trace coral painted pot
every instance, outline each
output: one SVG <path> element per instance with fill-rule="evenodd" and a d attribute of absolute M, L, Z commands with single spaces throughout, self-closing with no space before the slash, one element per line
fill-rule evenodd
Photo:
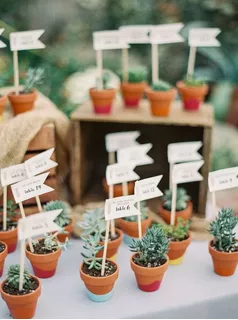
<path fill-rule="evenodd" d="M 114 99 L 116 95 L 116 89 L 111 89 L 99 90 L 95 88 L 91 88 L 89 91 L 90 96 L 93 103 L 94 111 L 97 114 L 109 114 L 111 113 L 112 105 Z"/>
<path fill-rule="evenodd" d="M 146 292 L 152 292 L 158 290 L 160 287 L 164 274 L 168 268 L 168 256 L 166 263 L 161 266 L 157 267 L 151 268 L 142 267 L 134 263 L 133 258 L 136 254 L 136 253 L 131 256 L 130 264 L 131 262 L 131 267 L 135 274 L 136 279 L 138 286 L 139 289 Z"/>
<path fill-rule="evenodd" d="M 209 252 L 212 258 L 214 270 L 214 272 L 221 276 L 232 276 L 235 272 L 237 268 L 238 262 L 238 250 L 237 252 L 227 253 L 216 250 L 211 246 L 212 242 L 212 240 L 209 244 Z"/>
<path fill-rule="evenodd" d="M 85 274 L 82 270 L 83 264 L 80 265 L 80 276 L 84 283 L 87 289 L 88 295 L 90 300 L 97 302 L 103 302 L 109 300 L 111 297 L 113 292 L 113 288 L 115 283 L 118 278 L 119 270 L 118 266 L 114 261 L 108 260 L 112 263 L 117 267 L 115 273 L 105 277 L 95 277 Z"/>
<path fill-rule="evenodd" d="M 66 241 L 66 238 L 70 239 L 72 235 L 73 229 L 73 221 L 72 218 L 70 224 L 66 225 L 64 228 L 64 230 L 68 232 L 68 234 L 58 234 L 57 237 L 58 240 L 63 243 Z"/>
<path fill-rule="evenodd" d="M 134 238 L 138 238 L 139 237 L 138 228 L 138 222 L 130 222 L 125 220 L 121 218 L 120 217 L 117 221 L 120 228 L 124 233 L 130 237 Z M 146 231 L 150 226 L 152 222 L 152 218 L 148 217 L 147 218 L 141 221 L 142 233 L 142 235 L 143 237 L 146 232 Z"/>
<path fill-rule="evenodd" d="M 14 114 L 16 115 L 29 111 L 33 109 L 35 100 L 36 100 L 37 96 L 36 90 L 31 91 L 33 92 L 27 93 L 16 94 L 13 92 L 9 93 L 8 95 L 8 99 L 10 100 L 13 110 Z"/>
<path fill-rule="evenodd" d="M 113 186 L 113 197 L 118 197 L 123 196 L 123 191 L 122 184 L 116 184 L 114 185 Z M 134 181 L 131 181 L 127 183 L 128 189 L 128 195 L 130 195 L 134 193 L 134 187 L 135 185 Z M 109 185 L 108 187 L 105 177 L 102 182 L 103 182 L 103 186 L 104 190 L 108 196 L 109 194 Z"/>
<path fill-rule="evenodd" d="M 189 238 L 185 240 L 181 241 L 170 241 L 169 244 L 169 249 L 168 254 L 169 260 L 169 264 L 176 265 L 178 265 L 182 263 L 184 255 L 187 249 L 191 242 L 191 236 L 189 236 Z"/>
<path fill-rule="evenodd" d="M 53 276 L 55 274 L 58 262 L 58 260 L 60 256 L 62 251 L 60 247 L 58 250 L 52 253 L 46 254 L 38 254 L 32 253 L 26 249 L 26 255 L 27 257 L 30 261 L 35 275 L 40 278 L 49 278 Z M 25 247 L 28 247 L 28 243 L 27 246 Z"/>
<path fill-rule="evenodd" d="M 115 228 L 115 231 L 118 235 L 119 233 L 119 238 L 116 239 L 112 241 L 109 241 L 108 244 L 106 257 L 109 259 L 114 260 L 117 253 L 120 245 L 121 245 L 123 238 L 123 232 L 119 229 Z M 97 257 L 102 257 L 103 255 L 103 249 L 98 252 Z M 102 241 L 100 241 L 99 245 L 104 245 L 104 242 Z"/>
<path fill-rule="evenodd" d="M 121 90 L 122 96 L 124 100 L 124 104 L 126 108 L 137 108 L 145 90 L 147 86 L 147 83 L 145 82 L 136 83 L 122 82 L 121 86 Z"/>
<path fill-rule="evenodd" d="M 186 221 L 191 219 L 191 217 L 193 210 L 193 205 L 191 201 L 189 201 L 186 209 L 180 211 L 176 211 L 175 214 L 175 224 L 177 224 L 177 219 L 180 217 L 184 219 Z M 159 213 L 160 215 L 164 220 L 167 224 L 170 224 L 171 211 L 167 210 L 163 208 L 163 202 L 159 207 Z"/>
<path fill-rule="evenodd" d="M 7 251 L 7 244 L 1 241 L 0 242 L 5 245 L 5 247 L 4 252 L 3 250 L 0 254 L 0 277 L 2 276 L 4 267 L 4 263 L 8 252 Z"/>
<path fill-rule="evenodd" d="M 184 110 L 189 111 L 197 111 L 200 107 L 201 104 L 204 100 L 208 92 L 208 85 L 205 84 L 201 86 L 193 87 L 189 87 L 185 85 L 183 81 L 179 81 L 176 85 L 178 89 L 180 95 L 183 102 Z"/>
<path fill-rule="evenodd" d="M 38 281 L 39 285 L 37 289 L 35 291 L 25 295 L 11 295 L 4 292 L 3 289 L 5 282 L 6 281 L 2 282 L 0 289 L 2 298 L 6 303 L 8 307 L 12 317 L 15 319 L 30 319 L 34 317 L 38 300 L 39 297 L 41 293 L 41 287 L 40 280 L 33 276 L 32 277 Z"/>
<path fill-rule="evenodd" d="M 7 100 L 7 97 L 5 96 L 1 96 L 0 94 L 0 121 L 2 119 L 3 111 L 4 113 L 4 108 L 6 104 Z"/>
<path fill-rule="evenodd" d="M 157 91 L 150 89 L 146 91 L 146 95 L 149 101 L 150 101 L 151 113 L 155 116 L 161 117 L 165 117 L 169 116 L 172 101 L 175 99 L 176 94 L 176 90 L 173 88 L 167 91 Z"/>
<path fill-rule="evenodd" d="M 17 228 L 14 228 L 14 229 L 6 231 L 0 231 L 0 241 L 2 241 L 7 244 L 8 252 L 9 253 L 11 253 L 15 251 L 17 246 L 18 237 Z"/>

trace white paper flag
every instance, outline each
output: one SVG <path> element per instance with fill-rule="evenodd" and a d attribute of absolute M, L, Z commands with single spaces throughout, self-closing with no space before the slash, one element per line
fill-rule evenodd
<path fill-rule="evenodd" d="M 189 32 L 189 46 L 195 47 L 199 47 L 220 46 L 220 42 L 216 39 L 216 36 L 222 31 L 218 28 L 198 28 L 194 29 L 191 29 Z"/>
<path fill-rule="evenodd" d="M 102 31 L 94 32 L 93 35 L 93 44 L 94 50 L 103 50 L 116 49 L 129 48 L 128 43 L 127 43 L 125 38 L 121 32 L 117 30 L 112 30 L 114 31 Z"/>
<path fill-rule="evenodd" d="M 29 50 L 32 49 L 41 49 L 45 48 L 45 46 L 39 39 L 39 37 L 46 31 L 42 29 L 39 30 L 35 30 L 19 32 L 14 32 L 10 34 L 10 45 L 11 51 Z"/>
<path fill-rule="evenodd" d="M 230 168 L 214 171 L 209 173 L 209 188 L 210 192 L 228 189 L 238 187 L 238 167 L 232 167 L 234 168 Z"/>
<path fill-rule="evenodd" d="M 127 43 L 131 44 L 135 44 L 148 43 L 150 42 L 149 34 L 151 30 L 152 26 L 153 25 L 130 25 L 126 26 L 121 26 L 119 29 L 122 33 L 125 38 Z"/>
<path fill-rule="evenodd" d="M 135 165 L 133 164 L 123 164 L 115 163 L 117 164 L 108 165 L 106 169 L 106 177 L 107 183 L 108 185 L 112 185 L 130 181 L 134 181 L 140 179 L 139 175 L 134 172 Z"/>
<path fill-rule="evenodd" d="M 150 42 L 153 44 L 161 44 L 174 43 L 183 42 L 184 38 L 179 34 L 180 30 L 183 28 L 184 24 L 182 23 L 173 23 L 175 24 L 171 24 L 157 25 L 152 27 L 150 35 Z"/>
<path fill-rule="evenodd" d="M 15 184 L 11 185 L 12 192 L 16 203 L 18 203 L 37 196 L 53 191 L 54 189 L 44 184 L 45 181 L 49 173 L 46 173 L 39 175 L 22 181 Z"/>
<path fill-rule="evenodd" d="M 140 136 L 140 132 L 138 131 L 130 131 L 128 132 L 119 132 L 107 134 L 105 137 L 105 141 L 106 147 L 107 152 L 114 152 L 121 148 L 133 146 L 140 144 L 135 140 Z"/>
<path fill-rule="evenodd" d="M 58 165 L 55 161 L 53 161 L 50 159 L 54 151 L 54 148 L 52 148 L 35 156 L 25 161 L 25 166 L 28 177 L 36 176 L 37 175 L 54 167 Z"/>
<path fill-rule="evenodd" d="M 1 182 L 2 186 L 8 186 L 8 185 L 16 183 L 25 179 L 27 179 L 27 174 L 26 172 L 24 163 L 22 164 L 15 165 L 5 168 L 1 169 Z"/>
<path fill-rule="evenodd" d="M 6 47 L 6 44 L 2 41 L 0 39 L 0 48 L 2 48 Z M 4 28 L 0 28 L 0 37 L 4 31 Z"/>
<path fill-rule="evenodd" d="M 185 163 L 177 164 L 173 166 L 172 177 L 172 183 L 178 184 L 181 183 L 186 183 L 191 182 L 204 180 L 201 174 L 198 171 L 204 163 L 203 159 L 199 161 L 189 162 Z"/>
<path fill-rule="evenodd" d="M 201 147 L 203 142 L 199 141 L 194 141 L 192 142 L 172 143 L 168 145 L 168 159 L 169 163 L 186 162 L 200 160 L 202 159 L 202 155 L 199 154 L 198 151 Z"/>
<path fill-rule="evenodd" d="M 135 215 L 140 215 L 141 213 L 139 212 L 135 206 L 135 204 L 137 200 L 135 195 L 129 195 L 131 196 L 127 196 L 119 197 L 111 199 L 107 199 L 105 203 L 105 220 L 117 219 L 117 218 L 130 216 Z"/>
<path fill-rule="evenodd" d="M 60 228 L 54 221 L 59 214 L 61 213 L 62 209 L 57 209 L 59 210 L 55 210 L 44 212 L 39 213 L 23 218 L 19 219 L 18 224 L 18 236 L 19 240 L 22 240 L 36 236 L 42 235 L 46 233 L 60 230 Z"/>
<path fill-rule="evenodd" d="M 149 178 L 148 178 L 141 180 L 135 182 L 135 194 L 139 202 L 140 201 L 141 201 L 158 197 L 162 196 L 163 194 L 159 188 L 157 186 L 161 180 L 163 176 L 161 175 L 157 176 L 156 176 Z"/>
<path fill-rule="evenodd" d="M 146 144 L 119 149 L 117 152 L 117 159 L 118 163 L 127 163 L 132 162 L 136 165 L 144 165 L 154 163 L 154 161 L 151 157 L 147 155 L 147 153 L 152 147 L 152 143 L 147 143 L 149 144 Z"/>

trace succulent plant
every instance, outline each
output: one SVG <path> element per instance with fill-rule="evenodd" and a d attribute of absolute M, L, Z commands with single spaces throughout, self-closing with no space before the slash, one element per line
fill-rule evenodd
<path fill-rule="evenodd" d="M 17 218 L 18 215 L 19 217 L 19 213 L 17 212 L 16 211 L 18 207 L 12 200 L 8 200 L 10 201 L 7 201 L 7 223 L 10 223 L 10 221 L 12 225 L 15 224 L 17 225 L 17 221 L 12 221 Z M 0 211 L 3 211 L 3 207 L 2 208 L 1 206 Z"/>
<path fill-rule="evenodd" d="M 140 205 L 141 219 L 142 221 L 146 219 L 148 216 L 148 207 L 146 205 L 146 201 L 141 201 Z M 138 217 L 137 215 L 133 215 L 134 216 L 132 216 L 125 217 L 121 218 L 129 222 L 136 222 L 138 221 Z"/>
<path fill-rule="evenodd" d="M 67 251 L 69 245 L 69 241 L 67 237 L 66 240 L 64 243 L 59 242 L 56 235 L 64 233 L 66 234 L 68 233 L 63 230 L 65 229 L 62 229 L 57 232 L 52 234 L 50 233 L 45 236 L 44 237 L 44 243 L 42 247 L 42 249 L 44 249 L 49 252 L 53 251 L 55 249 L 62 248 L 62 249 Z M 34 246 L 40 243 L 39 242 L 36 238 L 36 240 L 32 241 L 33 245 Z"/>
<path fill-rule="evenodd" d="M 170 241 L 182 241 L 188 238 L 189 237 L 189 233 L 188 232 L 190 224 L 189 221 L 185 221 L 183 218 L 179 217 L 178 216 L 177 223 L 177 224 L 173 226 L 174 225 L 162 225 L 162 227 L 167 237 Z"/>
<path fill-rule="evenodd" d="M 56 201 L 51 201 L 46 204 L 43 208 L 45 211 L 49 211 L 53 210 L 62 209 L 61 213 L 58 215 L 54 221 L 58 226 L 62 228 L 69 224 L 70 224 L 71 220 L 69 214 L 70 216 L 70 208 L 68 204 L 66 202 L 58 200 L 54 200 Z"/>
<path fill-rule="evenodd" d="M 103 71 L 102 82 L 104 91 L 105 90 L 111 88 L 108 86 L 109 80 L 110 82 L 111 75 L 110 73 L 105 71 L 104 73 Z M 96 87 L 98 87 L 99 82 L 99 78 L 96 79 L 96 85 L 97 83 Z"/>
<path fill-rule="evenodd" d="M 16 289 L 20 288 L 19 287 L 20 277 L 20 266 L 17 264 L 13 265 L 12 265 L 9 267 L 6 281 L 6 284 Z M 23 288 L 26 289 L 31 289 L 31 281 L 30 283 L 31 276 L 27 270 L 25 269 L 24 268 L 23 283 Z"/>
<path fill-rule="evenodd" d="M 205 81 L 201 79 L 200 79 L 193 77 L 195 76 L 187 75 L 184 79 L 183 81 L 186 86 L 191 87 L 197 87 L 201 86 L 205 84 Z"/>
<path fill-rule="evenodd" d="M 147 80 L 148 76 L 148 69 L 146 67 L 142 66 L 137 66 L 139 67 L 132 68 L 128 70 L 128 82 L 131 83 L 139 83 Z M 120 73 L 119 71 L 119 75 L 121 79 L 122 80 L 123 80 L 121 71 Z"/>
<path fill-rule="evenodd" d="M 88 269 L 92 269 L 101 270 L 102 268 L 102 258 L 100 258 L 96 257 L 97 254 L 104 246 L 99 245 L 99 238 L 97 234 L 93 235 L 89 235 L 87 238 L 83 238 L 84 242 L 83 248 L 86 250 L 87 250 L 88 254 L 81 252 L 81 254 L 83 258 L 83 262 L 87 265 L 89 266 Z"/>
<path fill-rule="evenodd" d="M 177 188 L 176 207 L 176 211 L 180 211 L 186 209 L 187 205 L 187 202 L 191 199 L 187 192 L 184 188 Z M 163 198 L 164 204 L 163 202 L 163 207 L 168 210 L 171 211 L 172 205 L 172 190 L 166 190 L 164 195 Z"/>
<path fill-rule="evenodd" d="M 222 252 L 232 252 L 238 250 L 238 244 L 237 246 L 235 227 L 237 226 L 238 222 L 238 217 L 235 216 L 234 213 L 233 209 L 229 208 L 223 208 L 219 211 L 218 215 L 215 220 L 210 223 L 210 227 L 209 230 L 210 234 L 214 236 L 213 244 L 217 250 L 221 251 Z"/>
<path fill-rule="evenodd" d="M 167 91 L 172 89 L 172 84 L 171 86 L 168 82 L 160 80 L 161 81 L 157 81 L 159 82 L 153 84 L 152 86 L 152 90 L 157 91 Z"/>
<path fill-rule="evenodd" d="M 24 83 L 24 87 L 23 91 L 24 93 L 28 93 L 32 91 L 32 90 L 35 86 L 43 83 L 44 75 L 44 70 L 43 68 L 39 68 L 33 69 L 35 68 L 29 68 L 27 72 L 26 77 Z"/>

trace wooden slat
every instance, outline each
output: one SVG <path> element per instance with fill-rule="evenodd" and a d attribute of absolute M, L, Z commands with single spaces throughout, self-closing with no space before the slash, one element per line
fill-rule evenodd
<path fill-rule="evenodd" d="M 54 124 L 49 124 L 44 126 L 43 126 L 36 136 L 34 138 L 30 143 L 28 147 L 28 151 L 39 151 L 46 150 L 50 148 L 55 147 L 55 128 Z"/>

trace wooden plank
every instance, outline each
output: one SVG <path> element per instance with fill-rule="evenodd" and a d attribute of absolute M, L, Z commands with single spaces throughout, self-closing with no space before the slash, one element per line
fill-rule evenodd
<path fill-rule="evenodd" d="M 29 159 L 34 156 L 35 156 L 41 152 L 36 152 L 38 153 L 29 153 L 25 154 L 25 155 L 22 162 L 23 162 Z M 55 176 L 56 174 L 57 167 L 55 167 L 51 169 L 44 172 L 50 172 L 49 175 L 50 176 Z M 54 152 L 51 157 L 51 160 L 56 161 L 56 157 L 55 152 Z"/>
<path fill-rule="evenodd" d="M 70 167 L 71 171 L 70 178 L 70 185 L 72 197 L 72 203 L 75 204 L 79 203 L 81 196 L 81 180 L 82 180 L 80 176 L 81 161 L 82 153 L 80 149 L 81 142 L 80 131 L 80 123 L 77 121 L 72 121 L 71 130 L 71 148 Z"/>
<path fill-rule="evenodd" d="M 53 147 L 55 147 L 55 127 L 53 123 L 43 126 L 41 129 L 35 137 L 33 138 L 28 147 L 28 151 L 40 151 L 49 149 Z"/>

